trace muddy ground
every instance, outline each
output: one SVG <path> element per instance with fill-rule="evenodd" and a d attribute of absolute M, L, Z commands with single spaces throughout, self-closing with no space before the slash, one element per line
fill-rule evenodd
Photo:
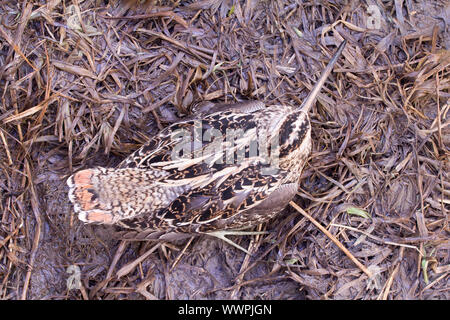
<path fill-rule="evenodd" d="M 4 1 L 0 3 L 0 89 L 0 297 L 8 299 L 449 299 L 449 243 L 448 212 L 450 204 L 449 153 L 450 141 L 449 112 L 450 6 L 446 1 L 234 1 L 230 0 L 141 2 L 84 0 L 56 1 Z M 66 178 L 77 170 L 97 165 L 113 167 L 167 124 L 189 114 L 192 105 L 200 101 L 229 102 L 258 98 L 270 104 L 300 104 L 338 45 L 345 38 L 349 43 L 311 111 L 313 130 L 313 152 L 304 171 L 297 197 L 276 219 L 255 228 L 269 233 L 259 236 L 231 237 L 252 252 L 251 256 L 211 237 L 197 237 L 172 243 L 149 241 L 122 241 L 114 227 L 85 225 L 76 218 L 67 197 Z"/>

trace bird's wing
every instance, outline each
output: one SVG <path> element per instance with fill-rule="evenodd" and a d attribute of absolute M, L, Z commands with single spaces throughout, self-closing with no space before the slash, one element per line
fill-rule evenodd
<path fill-rule="evenodd" d="M 212 128 L 220 131 L 224 136 L 224 131 L 228 128 L 232 130 L 237 129 L 244 121 L 246 123 L 243 129 L 250 128 L 254 123 L 251 114 L 266 107 L 263 102 L 255 100 L 249 100 L 232 104 L 210 103 L 206 103 L 193 110 L 194 116 L 171 125 L 165 128 L 158 134 L 153 137 L 139 149 L 130 155 L 118 165 L 118 168 L 123 168 L 138 167 L 147 168 L 149 163 L 154 162 L 161 162 L 163 156 L 168 157 L 169 151 L 184 138 L 180 135 L 184 132 L 188 132 L 193 136 L 195 127 L 202 126 L 203 133 L 207 130 Z M 237 118 L 240 120 L 234 125 L 230 124 Z"/>
<path fill-rule="evenodd" d="M 186 158 L 198 158 L 198 153 L 207 150 L 219 143 L 223 143 L 233 135 L 245 135 L 245 138 L 249 138 L 251 134 L 257 134 L 257 124 L 254 115 L 246 112 L 226 111 L 220 111 L 208 115 L 200 119 L 191 119 L 178 122 L 168 126 L 120 163 L 117 168 L 136 168 L 149 169 L 153 167 L 155 163 L 163 163 L 176 160 L 177 156 Z"/>
<path fill-rule="evenodd" d="M 174 186 L 179 186 L 183 183 L 190 184 L 191 188 L 181 194 L 166 207 L 151 215 L 143 215 L 135 219 L 121 221 L 126 225 L 133 228 L 174 228 L 183 229 L 189 232 L 209 230 L 215 220 L 232 218 L 236 213 L 240 214 L 257 206 L 269 196 L 278 189 L 286 173 L 282 170 L 268 174 L 263 174 L 262 163 L 249 163 L 235 166 L 225 166 L 206 176 L 198 176 L 191 178 L 172 180 L 165 178 L 163 183 L 167 184 L 167 187 Z"/>
<path fill-rule="evenodd" d="M 187 120 L 170 126 L 132 155 L 120 166 L 151 170 L 163 170 L 166 175 L 156 183 L 168 189 L 181 187 L 182 192 L 166 207 L 152 214 L 144 214 L 123 223 L 135 228 L 161 228 L 174 227 L 179 228 L 184 226 L 188 229 L 205 226 L 218 219 L 225 219 L 256 206 L 275 190 L 276 190 L 287 173 L 280 169 L 271 167 L 270 161 L 262 158 L 260 154 L 251 155 L 249 141 L 258 137 L 258 125 L 255 118 L 251 113 L 229 110 L 210 114 L 200 119 Z M 186 157 L 174 157 L 174 149 L 192 148 Z M 231 144 L 225 136 L 232 130 L 241 131 L 242 135 L 236 135 Z M 199 146 L 191 140 L 197 129 L 203 139 Z M 176 134 L 179 130 L 184 130 L 189 139 Z M 210 141 L 203 141 L 208 132 L 212 133 Z M 238 151 L 244 157 L 238 160 Z"/>

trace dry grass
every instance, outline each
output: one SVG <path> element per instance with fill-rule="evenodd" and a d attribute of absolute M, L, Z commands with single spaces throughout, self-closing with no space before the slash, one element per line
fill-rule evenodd
<path fill-rule="evenodd" d="M 358 1 L 309 2 L 305 1 L 154 1 L 128 9 L 129 2 L 88 0 L 60 1 L 0 2 L 0 66 L 1 103 L 0 110 L 0 298 L 5 299 L 90 299 L 179 298 L 400 299 L 449 299 L 449 243 L 448 210 L 450 205 L 449 152 L 450 143 L 449 92 L 450 39 L 445 22 L 446 2 L 377 1 L 382 17 L 380 29 L 367 29 L 367 6 Z M 188 113 L 193 103 L 206 100 L 230 102 L 245 99 L 261 99 L 269 103 L 298 104 L 304 99 L 337 45 L 344 38 L 350 41 L 312 111 L 314 147 L 294 205 L 304 209 L 288 208 L 280 217 L 261 228 L 272 231 L 266 236 L 238 239 L 255 254 L 249 257 L 217 241 L 201 238 L 187 243 L 117 242 L 109 229 L 82 225 L 71 212 L 64 180 L 76 170 L 94 165 L 113 166 L 167 124 Z M 81 289 L 66 290 L 67 268 L 73 264 L 81 268 Z"/>

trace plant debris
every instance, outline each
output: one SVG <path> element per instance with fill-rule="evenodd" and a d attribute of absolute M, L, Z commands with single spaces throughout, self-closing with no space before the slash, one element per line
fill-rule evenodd
<path fill-rule="evenodd" d="M 0 298 L 5 299 L 449 299 L 450 251 L 448 212 L 450 205 L 450 122 L 449 118 L 450 72 L 449 4 L 444 1 L 392 1 L 386 2 L 324 1 L 320 2 L 211 0 L 205 1 L 161 1 L 34 0 L 1 2 L 0 47 Z M 268 234 L 232 238 L 251 252 L 250 256 L 220 241 L 205 236 L 171 242 L 120 240 L 114 227 L 85 225 L 75 217 L 67 196 L 66 178 L 75 171 L 97 165 L 113 167 L 165 126 L 189 114 L 193 104 L 212 101 L 228 103 L 248 99 L 260 99 L 269 104 L 300 105 L 341 40 L 349 42 L 311 111 L 313 150 L 303 175 L 297 198 L 277 218 L 256 228 Z"/>

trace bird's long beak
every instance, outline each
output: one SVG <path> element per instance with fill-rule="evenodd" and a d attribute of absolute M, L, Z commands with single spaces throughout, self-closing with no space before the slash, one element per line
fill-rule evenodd
<path fill-rule="evenodd" d="M 305 101 L 301 104 L 300 108 L 306 112 L 311 108 L 314 102 L 324 83 L 328 77 L 341 54 L 348 40 L 344 40 L 340 45 L 332 58 L 322 73 L 319 79 Z"/>

